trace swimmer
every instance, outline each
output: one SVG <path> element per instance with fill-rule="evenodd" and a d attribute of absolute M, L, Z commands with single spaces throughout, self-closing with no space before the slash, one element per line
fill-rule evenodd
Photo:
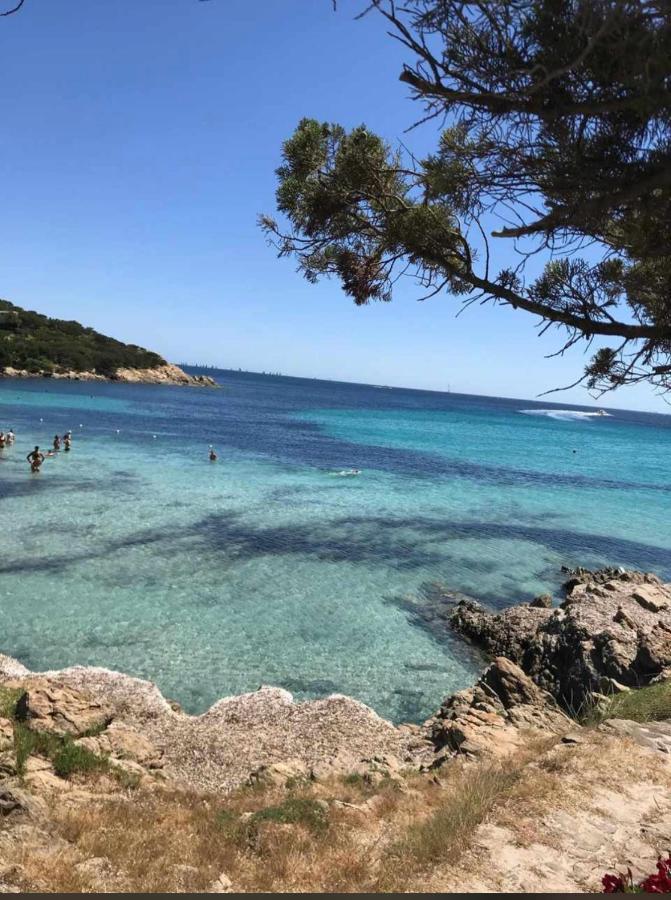
<path fill-rule="evenodd" d="M 0 449 L 4 449 L 6 445 L 6 438 L 3 432 L 1 430 L 0 433 Z"/>
<path fill-rule="evenodd" d="M 71 447 L 71 440 L 70 431 L 63 436 L 63 447 L 65 452 L 70 451 Z"/>
<path fill-rule="evenodd" d="M 45 458 L 43 454 L 40 451 L 39 446 L 35 446 L 34 450 L 29 453 L 26 458 L 31 464 L 31 472 L 35 473 L 39 472 L 41 466 Z"/>
<path fill-rule="evenodd" d="M 55 451 L 59 451 L 61 447 L 61 441 L 60 437 L 57 433 L 54 437 L 53 444 L 53 450 Z"/>
<path fill-rule="evenodd" d="M 213 462 L 217 460 L 217 454 L 212 445 L 209 449 L 209 460 Z"/>
<path fill-rule="evenodd" d="M 10 428 L 5 437 L 6 437 L 6 441 L 9 445 L 14 444 L 15 440 L 15 435 L 12 429 Z"/>

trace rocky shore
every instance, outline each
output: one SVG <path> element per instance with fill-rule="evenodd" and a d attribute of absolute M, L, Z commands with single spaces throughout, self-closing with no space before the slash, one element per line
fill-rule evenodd
<path fill-rule="evenodd" d="M 664 840 L 671 844 L 671 804 L 660 803 L 657 793 L 671 785 L 671 722 L 644 724 L 602 717 L 589 729 L 578 724 L 576 713 L 642 686 L 662 683 L 671 676 L 671 587 L 652 575 L 618 570 L 580 571 L 568 579 L 563 599 L 544 598 L 494 614 L 466 597 L 449 603 L 444 620 L 492 657 L 474 687 L 447 697 L 435 715 L 422 725 L 392 725 L 360 702 L 338 694 L 311 702 L 296 702 L 287 691 L 271 687 L 219 701 L 200 716 L 187 715 L 149 682 L 100 668 L 80 667 L 34 674 L 9 656 L 0 656 L 0 811 L 6 822 L 40 821 L 42 830 L 56 807 L 114 795 L 120 803 L 118 783 L 139 785 L 142 790 L 198 791 L 198 796 L 231 795 L 245 786 L 284 791 L 294 784 L 322 785 L 331 800 L 321 802 L 324 810 L 365 809 L 344 799 L 332 799 L 334 779 L 363 779 L 362 783 L 396 784 L 402 792 L 414 777 L 413 797 L 421 795 L 432 778 L 450 778 L 459 767 L 535 758 L 528 775 L 537 779 L 543 770 L 564 771 L 557 759 L 572 761 L 595 792 L 600 754 L 610 754 L 614 764 L 646 772 L 646 787 L 631 788 L 628 803 L 638 803 L 640 817 L 662 811 Z M 106 774 L 95 791 L 66 773 L 59 755 L 66 748 Z M 561 890 L 582 889 L 592 876 L 586 869 L 580 877 L 562 870 Z M 518 886 L 492 885 L 491 880 L 452 889 L 539 889 L 531 877 Z M 639 857 L 653 859 L 660 835 L 640 843 Z M 629 846 L 640 828 L 635 820 L 618 838 L 623 849 Z M 4 845 L 19 833 L 0 829 L 0 864 Z M 570 783 L 556 777 L 559 792 L 575 788 L 575 772 Z M 615 862 L 597 855 L 597 865 L 610 866 Z M 562 839 L 568 844 L 576 838 L 569 828 Z M 519 843 L 519 835 L 510 833 L 511 848 Z M 133 802 L 131 795 L 122 791 L 122 802 Z M 21 753 L 27 737 L 31 752 Z"/>
<path fill-rule="evenodd" d="M 565 597 L 556 607 L 550 597 L 538 598 L 527 605 L 513 607 L 499 614 L 492 614 L 474 600 L 460 600 L 447 617 L 451 627 L 489 653 L 504 656 L 516 663 L 539 685 L 570 711 L 578 711 L 597 694 L 607 694 L 671 678 L 671 586 L 662 583 L 655 575 L 614 569 L 604 569 L 596 573 L 578 569 L 564 585 Z"/>
<path fill-rule="evenodd" d="M 483 648 L 493 659 L 474 686 L 447 697 L 439 710 L 425 724 L 392 725 L 360 702 L 338 694 L 316 701 L 296 702 L 288 691 L 272 687 L 220 700 L 202 715 L 190 716 L 164 697 L 153 683 L 101 668 L 78 666 L 54 672 L 32 673 L 11 657 L 0 656 L 0 685 L 26 692 L 25 720 L 60 721 L 78 739 L 93 726 L 108 723 L 95 739 L 106 752 L 116 753 L 113 738 L 119 729 L 153 745 L 152 758 L 160 758 L 167 774 L 196 788 L 232 789 L 260 770 L 280 764 L 304 773 L 353 772 L 372 764 L 390 768 L 434 769 L 456 755 L 501 755 L 519 742 L 520 732 L 559 733 L 572 727 L 569 716 L 596 699 L 671 677 L 671 588 L 653 575 L 615 570 L 574 576 L 566 585 L 567 596 L 555 607 L 549 597 L 493 614 L 473 600 L 459 599 L 447 617 L 454 629 Z"/>
<path fill-rule="evenodd" d="M 32 372 L 6 367 L 0 371 L 0 377 L 15 378 L 32 378 L 41 377 L 58 380 L 112 382 L 147 384 L 196 386 L 205 387 L 218 387 L 217 383 L 211 376 L 203 375 L 189 375 L 178 366 L 169 363 L 150 369 L 118 368 L 113 376 L 105 376 L 92 371 L 78 371 L 72 370 L 60 372 L 45 371 L 41 372 Z"/>

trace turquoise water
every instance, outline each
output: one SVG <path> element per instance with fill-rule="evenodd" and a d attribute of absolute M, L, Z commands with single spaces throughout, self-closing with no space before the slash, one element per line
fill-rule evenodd
<path fill-rule="evenodd" d="M 635 565 L 671 578 L 671 488 L 668 459 L 671 417 L 613 411 L 612 417 L 595 418 L 547 404 L 221 372 L 222 391 L 40 381 L 0 382 L 0 428 L 14 427 L 18 444 L 0 453 L 0 508 L 3 523 L 0 568 L 1 648 L 36 670 L 79 663 L 103 665 L 149 678 L 191 711 L 201 711 L 221 696 L 256 689 L 261 683 L 285 686 L 301 699 L 337 691 L 356 696 L 393 721 L 422 720 L 449 692 L 469 684 L 481 661 L 459 640 L 429 628 L 424 613 L 441 588 L 473 594 L 498 608 L 559 586 L 561 565 Z M 47 447 L 54 432 L 74 431 L 73 451 L 47 460 L 40 475 L 31 476 L 24 456 L 36 442 Z M 220 453 L 216 465 L 206 461 L 210 442 Z M 333 474 L 352 467 L 362 470 L 354 478 Z"/>

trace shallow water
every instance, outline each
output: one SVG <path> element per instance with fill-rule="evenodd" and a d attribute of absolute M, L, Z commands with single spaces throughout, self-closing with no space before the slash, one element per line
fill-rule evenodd
<path fill-rule="evenodd" d="M 498 608 L 559 586 L 561 565 L 634 565 L 671 578 L 671 485 L 668 460 L 671 417 L 613 411 L 610 418 L 576 416 L 574 409 L 517 401 L 221 372 L 222 390 L 39 381 L 0 382 L 0 428 L 13 427 L 19 437 L 14 448 L 0 452 L 0 494 L 3 528 L 0 567 L 1 648 L 36 670 L 78 663 L 103 665 L 147 677 L 191 711 L 201 711 L 220 696 L 254 689 L 262 683 L 285 686 L 301 699 L 336 691 L 356 696 L 393 721 L 422 720 L 448 692 L 468 685 L 481 662 L 459 640 L 430 631 L 420 613 L 442 587 L 475 595 Z M 47 460 L 40 475 L 31 476 L 24 456 L 36 442 L 49 447 L 54 431 L 74 430 L 73 451 Z M 218 463 L 206 461 L 210 442 L 219 450 Z M 334 474 L 354 467 L 362 471 L 357 477 Z"/>

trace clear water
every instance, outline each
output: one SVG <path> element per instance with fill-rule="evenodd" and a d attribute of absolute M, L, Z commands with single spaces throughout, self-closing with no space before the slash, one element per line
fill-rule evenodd
<path fill-rule="evenodd" d="M 275 683 L 306 699 L 338 691 L 359 698 L 393 721 L 422 720 L 449 691 L 468 685 L 481 662 L 458 639 L 433 632 L 408 607 L 430 605 L 436 585 L 472 594 L 499 608 L 559 586 L 561 564 L 638 566 L 671 578 L 670 417 L 614 411 L 613 418 L 586 417 L 545 404 L 222 372 L 220 391 L 39 381 L 0 382 L 0 428 L 14 427 L 18 444 L 0 453 L 2 649 L 36 669 L 79 663 L 103 665 L 150 678 L 191 711 L 201 711 L 219 697 Z M 47 447 L 54 432 L 75 431 L 73 451 L 47 460 L 40 475 L 31 476 L 24 456 L 36 442 Z M 220 451 L 216 465 L 206 459 L 210 442 Z M 342 477 L 332 473 L 354 466 L 360 476 Z"/>

